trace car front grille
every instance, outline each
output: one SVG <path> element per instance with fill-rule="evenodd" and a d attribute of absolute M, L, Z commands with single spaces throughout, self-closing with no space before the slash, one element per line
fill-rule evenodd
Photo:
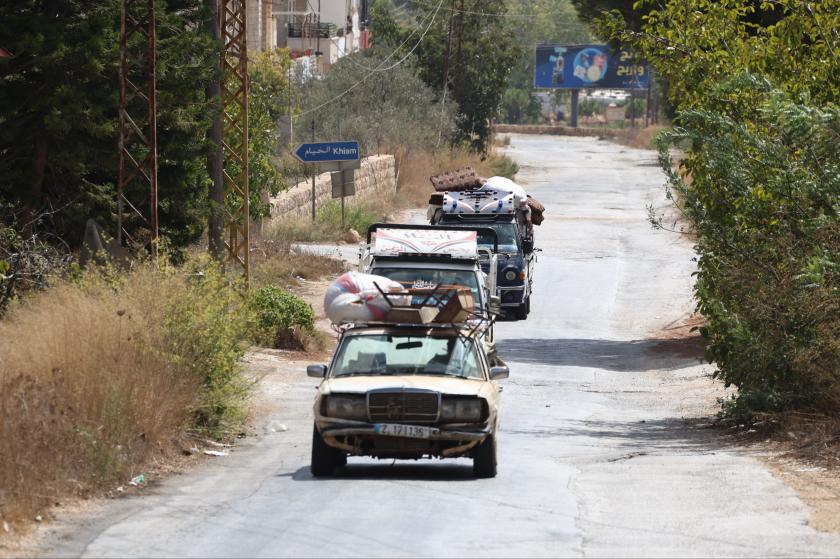
<path fill-rule="evenodd" d="M 411 423 L 431 423 L 437 421 L 440 398 L 439 393 L 430 391 L 393 391 L 389 392 L 372 392 L 368 394 L 368 412 L 370 420 L 376 422 L 384 422 L 391 421 Z"/>

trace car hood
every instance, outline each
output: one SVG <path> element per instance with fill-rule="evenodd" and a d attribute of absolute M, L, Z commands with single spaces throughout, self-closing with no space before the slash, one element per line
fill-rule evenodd
<path fill-rule="evenodd" d="M 452 377 L 415 375 L 393 376 L 356 376 L 326 379 L 320 386 L 321 394 L 340 393 L 365 393 L 372 390 L 389 389 L 419 389 L 436 391 L 444 394 L 468 396 L 486 396 L 493 391 L 492 382 L 480 379 L 465 379 Z"/>

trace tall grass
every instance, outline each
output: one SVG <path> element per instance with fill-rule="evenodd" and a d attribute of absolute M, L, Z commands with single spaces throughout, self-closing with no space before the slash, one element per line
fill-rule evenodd
<path fill-rule="evenodd" d="M 0 325 L 0 503 L 3 518 L 30 516 L 66 493 L 81 494 L 124 481 L 141 472 L 153 460 L 178 450 L 178 440 L 188 428 L 204 429 L 217 434 L 236 426 L 244 417 L 249 385 L 237 366 L 244 350 L 247 316 L 241 296 L 228 283 L 216 267 L 206 262 L 191 263 L 184 270 L 147 263 L 126 274 L 89 273 L 73 282 L 65 282 L 14 307 Z"/>
<path fill-rule="evenodd" d="M 436 152 L 414 152 L 410 155 L 398 157 L 399 164 L 398 187 L 398 198 L 404 207 L 424 207 L 428 202 L 429 196 L 433 191 L 429 176 L 458 168 L 469 166 L 475 168 L 479 175 L 486 177 L 498 175 L 513 179 L 519 168 L 510 157 L 493 153 L 483 158 L 477 154 L 467 150 L 455 149 Z"/>

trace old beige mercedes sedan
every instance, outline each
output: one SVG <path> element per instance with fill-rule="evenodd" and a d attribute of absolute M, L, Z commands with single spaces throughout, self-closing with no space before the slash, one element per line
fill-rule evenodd
<path fill-rule="evenodd" d="M 315 401 L 311 471 L 314 476 L 331 476 L 337 467 L 346 465 L 347 455 L 394 459 L 444 458 L 467 456 L 472 457 L 474 475 L 482 478 L 494 477 L 497 471 L 496 440 L 500 398 L 497 380 L 509 377 L 508 367 L 490 367 L 481 342 L 475 332 L 457 326 L 420 324 L 416 325 L 369 325 L 348 327 L 342 331 L 336 351 L 329 365 L 311 365 L 306 369 L 309 376 L 322 378 Z"/>

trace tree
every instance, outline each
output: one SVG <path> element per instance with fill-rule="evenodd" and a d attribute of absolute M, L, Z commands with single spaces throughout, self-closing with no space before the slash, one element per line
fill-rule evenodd
<path fill-rule="evenodd" d="M 457 140 L 480 152 L 486 151 L 490 137 L 490 122 L 498 113 L 511 71 L 520 54 L 521 45 L 516 41 L 517 25 L 493 14 L 505 13 L 506 5 L 503 0 L 464 0 L 453 3 L 449 0 L 441 0 L 436 3 L 418 1 L 408 3 L 412 8 L 408 24 L 398 23 L 386 9 L 379 12 L 380 21 L 373 17 L 374 34 L 378 28 L 382 30 L 382 46 L 397 50 L 392 60 L 399 60 L 413 49 L 417 57 L 417 66 L 421 79 L 431 88 L 457 103 L 459 112 Z M 454 32 L 449 33 L 450 21 Z M 448 84 L 444 93 L 444 79 Z"/>
<path fill-rule="evenodd" d="M 796 0 L 755 1 L 751 0 L 670 0 L 663 2 L 644 1 L 639 3 L 639 10 L 645 13 L 645 21 L 638 30 L 633 28 L 634 18 L 628 21 L 619 10 L 605 14 L 596 25 L 599 34 L 633 47 L 656 68 L 657 75 L 667 80 L 670 100 L 677 106 L 690 107 L 704 104 L 712 90 L 723 81 L 746 72 L 766 75 L 773 83 L 790 92 L 808 92 L 815 101 L 837 101 L 840 87 L 836 77 L 840 68 L 840 57 L 835 56 L 837 37 L 834 32 L 840 24 L 840 13 L 832 2 L 807 3 Z"/>
<path fill-rule="evenodd" d="M 518 103 L 522 99 L 520 91 L 525 91 L 533 99 L 526 120 L 536 122 L 541 118 L 538 102 L 533 95 L 535 45 L 548 43 L 577 44 L 589 42 L 591 38 L 587 26 L 579 21 L 575 9 L 569 0 L 517 0 L 508 4 L 508 17 L 519 23 L 517 39 L 521 47 L 519 57 L 513 68 L 503 103 L 502 113 L 503 117 L 509 119 L 511 115 L 521 112 L 520 108 L 509 103 Z"/>
<path fill-rule="evenodd" d="M 634 31 L 617 11 L 607 15 L 598 24 L 601 33 L 636 48 L 669 83 L 669 96 L 678 109 L 675 129 L 660 136 L 661 163 L 669 179 L 668 197 L 675 200 L 697 238 L 698 268 L 695 285 L 698 309 L 709 322 L 699 330 L 709 342 L 707 357 L 718 366 L 715 375 L 739 390 L 724 410 L 741 420 L 754 413 L 804 408 L 835 415 L 840 407 L 840 346 L 838 294 L 840 287 L 840 188 L 839 147 L 840 60 L 835 54 L 840 48 L 840 11 L 830 2 L 723 0 L 669 0 L 639 4 L 647 12 L 643 24 Z M 686 150 L 677 172 L 668 150 L 676 145 Z M 654 224 L 663 228 L 661 218 L 652 216 Z"/>
<path fill-rule="evenodd" d="M 509 3 L 508 11 L 513 21 L 519 22 L 517 37 L 521 47 L 521 54 L 511 74 L 510 87 L 533 89 L 535 45 L 552 43 L 563 44 L 580 44 L 590 42 L 592 38 L 587 25 L 580 20 L 571 0 L 519 0 Z"/>
<path fill-rule="evenodd" d="M 645 5 L 634 0 L 571 0 L 581 20 L 589 25 L 597 27 L 597 23 L 608 13 L 620 14 L 628 30 L 638 32 L 641 28 L 645 17 L 653 5 Z M 603 38 L 613 39 L 609 35 Z"/>
<path fill-rule="evenodd" d="M 514 124 L 531 123 L 538 122 L 541 116 L 541 108 L 539 99 L 531 93 L 528 89 L 511 88 L 505 91 L 503 102 L 503 117 L 505 122 Z"/>
<path fill-rule="evenodd" d="M 0 43 L 15 56 L 0 62 L 0 200 L 12 203 L 19 224 L 53 231 L 73 245 L 80 243 L 86 219 L 93 217 L 107 230 L 114 231 L 116 194 L 118 73 L 119 57 L 119 2 L 115 0 L 23 0 L 6 9 L 0 23 Z M 205 101 L 204 86 L 212 76 L 218 60 L 218 46 L 207 36 L 194 31 L 203 26 L 209 14 L 200 0 L 171 0 L 157 3 L 158 54 L 157 71 L 158 91 L 159 215 L 161 232 L 179 246 L 194 240 L 202 233 L 206 204 L 207 175 L 204 158 L 207 148 L 204 136 L 210 122 L 211 108 Z M 33 216 L 45 216 L 33 224 Z"/>
<path fill-rule="evenodd" d="M 273 52 L 257 53 L 250 56 L 248 69 L 250 82 L 249 101 L 249 182 L 251 217 L 257 219 L 267 216 L 270 209 L 265 205 L 265 199 L 275 195 L 286 187 L 277 159 L 279 155 L 279 147 L 277 139 L 277 131 L 280 120 L 288 112 L 289 100 L 289 70 L 292 62 L 288 50 L 278 50 Z"/>
<path fill-rule="evenodd" d="M 417 75 L 416 61 L 410 57 L 400 64 L 384 71 L 373 71 L 394 64 L 393 58 L 387 58 L 392 51 L 386 48 L 377 47 L 368 52 L 352 54 L 339 60 L 321 80 L 313 80 L 303 87 L 309 89 L 302 110 L 315 111 L 316 137 L 326 139 L 341 137 L 358 139 L 364 153 L 395 153 L 403 155 L 414 150 L 431 150 L 450 141 L 456 130 L 456 108 L 453 102 L 440 102 L 434 90 L 425 84 Z"/>

